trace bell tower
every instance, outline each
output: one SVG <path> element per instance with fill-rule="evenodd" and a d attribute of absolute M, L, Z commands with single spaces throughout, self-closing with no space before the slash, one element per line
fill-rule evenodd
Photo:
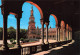
<path fill-rule="evenodd" d="M 36 32 L 35 21 L 34 22 L 35 19 L 33 15 L 33 7 L 31 7 L 31 14 L 29 20 L 29 26 L 28 31 L 29 29 L 28 34 L 28 38 L 34 38 L 36 34 Z"/>

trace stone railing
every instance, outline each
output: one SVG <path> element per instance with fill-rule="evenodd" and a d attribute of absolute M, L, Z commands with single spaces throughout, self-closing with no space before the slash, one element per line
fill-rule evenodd
<path fill-rule="evenodd" d="M 42 45 L 43 44 L 38 45 L 28 46 L 22 47 L 21 51 L 21 55 L 32 54 L 43 51 L 48 50 L 52 48 L 54 48 L 60 46 L 61 46 L 68 43 L 72 41 L 73 40 L 68 40 L 70 41 L 64 41 L 51 43 Z"/>
<path fill-rule="evenodd" d="M 35 45 L 20 47 L 22 48 L 12 48 L 8 50 L 0 50 L 0 55 L 28 55 L 36 53 L 43 51 L 49 50 L 49 49 L 53 48 L 64 45 L 65 44 L 69 43 L 73 40 L 68 40 L 70 41 L 64 41 L 51 43 L 42 45 L 42 44 Z"/>

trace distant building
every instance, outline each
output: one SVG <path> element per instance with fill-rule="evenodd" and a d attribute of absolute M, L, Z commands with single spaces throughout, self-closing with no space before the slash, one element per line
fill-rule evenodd
<path fill-rule="evenodd" d="M 40 33 L 41 33 L 39 28 L 37 27 L 36 29 L 35 24 L 35 20 L 34 22 L 35 19 L 33 15 L 33 8 L 32 6 L 31 12 L 31 16 L 30 16 L 29 20 L 28 33 L 27 32 L 29 40 L 31 38 L 35 38 L 40 37 Z"/>
<path fill-rule="evenodd" d="M 51 26 L 48 30 L 48 38 L 52 39 L 56 39 L 56 28 L 51 28 Z M 44 33 L 44 37 L 46 37 L 46 29 L 45 27 Z"/>
<path fill-rule="evenodd" d="M 34 38 L 39 38 L 37 37 L 41 38 L 41 29 L 38 28 L 38 25 L 36 29 L 35 24 L 35 20 L 34 22 L 35 19 L 33 15 L 33 8 L 32 6 L 31 13 L 31 17 L 30 15 L 29 21 L 28 32 L 27 31 L 28 37 L 29 39 Z M 56 34 L 56 28 L 51 28 L 51 26 L 48 30 L 48 37 L 50 38 L 54 38 L 55 40 Z M 44 35 L 46 38 L 46 28 L 44 28 Z"/>

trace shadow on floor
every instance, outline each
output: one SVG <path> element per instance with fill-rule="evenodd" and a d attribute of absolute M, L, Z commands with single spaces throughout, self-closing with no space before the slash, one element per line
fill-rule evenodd
<path fill-rule="evenodd" d="M 80 40 L 74 40 L 76 41 L 72 44 L 63 48 L 59 50 L 52 50 L 50 53 L 46 54 L 43 55 L 80 55 Z"/>

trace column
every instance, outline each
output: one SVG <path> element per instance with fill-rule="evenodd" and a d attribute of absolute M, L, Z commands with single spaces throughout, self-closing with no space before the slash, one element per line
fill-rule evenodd
<path fill-rule="evenodd" d="M 64 41 L 66 41 L 66 30 L 64 28 Z"/>
<path fill-rule="evenodd" d="M 56 41 L 58 41 L 58 27 L 56 25 Z"/>
<path fill-rule="evenodd" d="M 66 37 L 68 41 L 68 30 L 66 28 Z"/>
<path fill-rule="evenodd" d="M 69 29 L 68 31 L 68 41 L 69 39 Z"/>
<path fill-rule="evenodd" d="M 48 41 L 48 22 L 46 25 L 46 44 L 50 43 Z"/>
<path fill-rule="evenodd" d="M 44 45 L 44 23 L 42 19 L 41 20 L 42 28 L 42 33 L 41 31 L 42 34 L 42 38 L 41 36 L 42 40 L 42 44 Z"/>
<path fill-rule="evenodd" d="M 8 15 L 4 14 L 3 17 L 3 44 L 2 49 L 4 50 L 8 50 L 9 49 L 7 45 L 7 19 Z"/>
<path fill-rule="evenodd" d="M 71 39 L 71 30 L 70 32 L 70 41 Z"/>
<path fill-rule="evenodd" d="M 60 28 L 58 28 L 58 41 L 60 41 Z"/>
<path fill-rule="evenodd" d="M 63 42 L 64 40 L 64 28 L 63 30 Z"/>
<path fill-rule="evenodd" d="M 71 30 L 70 32 L 70 41 L 71 39 Z"/>
<path fill-rule="evenodd" d="M 17 24 L 16 35 L 16 39 L 17 43 L 16 41 L 16 47 L 19 48 L 21 47 L 20 44 L 19 40 L 20 42 L 20 18 L 17 14 L 16 19 L 17 17 Z"/>
<path fill-rule="evenodd" d="M 69 32 L 69 41 L 70 39 L 70 30 Z"/>
<path fill-rule="evenodd" d="M 63 29 L 63 41 L 65 41 L 65 29 Z"/>
<path fill-rule="evenodd" d="M 71 32 L 71 41 L 72 39 L 72 30 Z"/>

